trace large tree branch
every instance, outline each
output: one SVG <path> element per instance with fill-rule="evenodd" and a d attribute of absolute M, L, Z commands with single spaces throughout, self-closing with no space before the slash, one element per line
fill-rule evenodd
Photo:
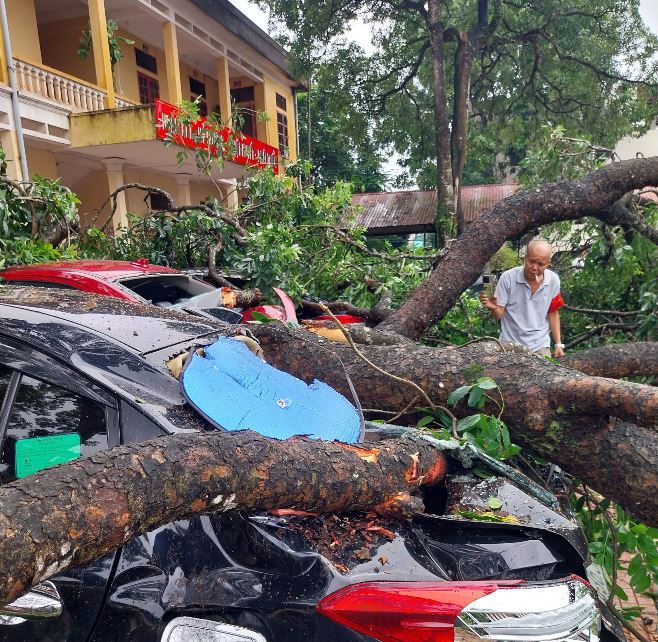
<path fill-rule="evenodd" d="M 422 501 L 409 495 L 421 485 L 437 484 L 444 477 L 448 466 L 443 453 L 419 435 L 409 435 L 394 441 L 364 447 L 300 438 L 278 441 L 247 431 L 234 433 L 217 431 L 203 434 L 177 434 L 134 445 L 122 446 L 27 477 L 0 488 L 0 537 L 3 543 L 3 554 L 0 558 L 0 604 L 11 602 L 27 588 L 70 567 L 89 563 L 138 535 L 173 520 L 182 519 L 201 512 L 221 512 L 236 508 L 255 509 L 295 508 L 323 512 L 376 509 L 386 513 L 409 514 L 422 511 Z"/>
<path fill-rule="evenodd" d="M 505 401 L 504 418 L 516 442 L 529 447 L 610 498 L 619 502 L 643 521 L 658 525 L 658 496 L 647 497 L 646 488 L 658 488 L 658 424 L 658 390 L 650 386 L 589 376 L 549 362 L 526 351 L 502 352 L 498 343 L 480 342 L 460 348 L 437 349 L 410 343 L 397 346 L 360 346 L 360 350 L 376 365 L 394 375 L 417 382 L 435 404 L 445 404 L 450 391 L 481 376 L 490 376 L 497 382 Z M 322 343 L 315 339 L 297 337 L 294 330 L 270 324 L 254 328 L 269 362 L 307 381 L 320 378 L 348 395 L 343 366 L 355 385 L 362 407 L 399 412 L 407 407 L 416 393 L 411 389 L 373 370 L 344 345 Z M 457 406 L 456 413 L 461 416 L 474 413 L 465 404 Z"/>
<path fill-rule="evenodd" d="M 443 317 L 461 295 L 480 275 L 485 263 L 504 243 L 540 226 L 556 221 L 573 220 L 588 216 L 609 220 L 608 207 L 630 191 L 658 183 L 658 157 L 644 159 L 634 159 L 608 165 L 572 182 L 551 183 L 531 190 L 516 193 L 483 213 L 454 243 L 427 280 L 417 288 L 402 306 L 381 325 L 382 329 L 400 333 L 412 339 L 418 339 L 433 324 Z M 639 224 L 635 219 L 629 219 L 629 224 Z M 646 235 L 653 238 L 650 228 Z"/>
<path fill-rule="evenodd" d="M 569 354 L 560 359 L 560 363 L 587 374 L 604 377 L 619 378 L 633 376 L 658 376 L 658 342 L 635 342 L 631 343 L 613 344 Z"/>

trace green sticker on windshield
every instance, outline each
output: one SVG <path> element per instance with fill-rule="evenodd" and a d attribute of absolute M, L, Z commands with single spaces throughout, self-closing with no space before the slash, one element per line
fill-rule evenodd
<path fill-rule="evenodd" d="M 79 458 L 81 454 L 81 444 L 80 435 L 74 433 L 17 440 L 15 449 L 16 478 L 23 478 L 44 469 Z"/>

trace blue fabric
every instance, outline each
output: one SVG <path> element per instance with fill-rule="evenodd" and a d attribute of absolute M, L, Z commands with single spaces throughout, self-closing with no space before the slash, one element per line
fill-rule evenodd
<path fill-rule="evenodd" d="M 269 437 L 284 439 L 296 435 L 306 435 L 315 438 L 353 443 L 359 442 L 361 431 L 360 416 L 347 399 L 326 384 L 316 380 L 310 385 L 265 363 L 253 354 L 243 342 L 223 337 L 204 349 L 205 357 L 194 354 L 183 372 L 181 383 L 185 395 L 193 406 L 213 423 L 227 430 L 251 429 Z"/>

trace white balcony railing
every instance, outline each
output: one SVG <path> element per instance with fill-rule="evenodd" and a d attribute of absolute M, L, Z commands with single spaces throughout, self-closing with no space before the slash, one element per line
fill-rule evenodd
<path fill-rule="evenodd" d="M 23 61 L 14 58 L 18 88 L 23 91 L 32 93 L 65 105 L 74 112 L 80 112 L 101 110 L 105 108 L 106 92 L 98 87 L 68 76 L 50 68 Z M 124 100 L 119 100 L 121 106 L 127 106 L 131 104 Z"/>

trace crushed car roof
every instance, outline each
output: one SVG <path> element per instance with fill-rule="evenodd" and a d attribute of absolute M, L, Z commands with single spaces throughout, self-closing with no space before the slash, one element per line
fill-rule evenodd
<path fill-rule="evenodd" d="M 52 344 L 54 337 L 59 339 L 61 357 L 65 358 L 76 350 L 75 334 L 93 332 L 112 342 L 121 344 L 125 349 L 142 355 L 200 337 L 215 334 L 223 327 L 220 323 L 193 318 L 186 314 L 162 309 L 152 306 L 71 290 L 58 290 L 43 288 L 0 286 L 0 320 L 14 329 L 16 335 L 33 344 L 46 343 Z M 67 327 L 67 333 L 62 333 L 62 326 Z M 79 332 L 74 332 L 77 325 Z"/>

